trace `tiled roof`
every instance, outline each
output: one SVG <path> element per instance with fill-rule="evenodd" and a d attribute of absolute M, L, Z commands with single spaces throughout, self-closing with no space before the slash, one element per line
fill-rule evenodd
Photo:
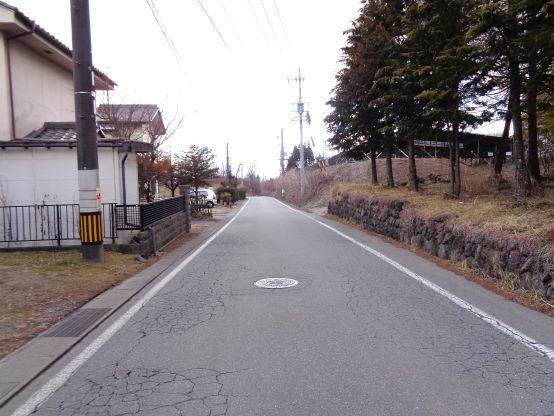
<path fill-rule="evenodd" d="M 0 148 L 13 147 L 20 147 L 24 148 L 33 147 L 44 147 L 48 148 L 55 147 L 67 147 L 72 148 L 77 145 L 77 138 L 75 122 L 46 122 L 41 128 L 29 134 L 24 138 L 15 139 L 11 141 L 0 142 Z M 97 137 L 98 147 L 123 148 L 127 148 L 137 153 L 144 153 L 151 152 L 153 148 L 152 144 L 138 141 L 132 141 L 124 138 L 114 137 L 106 137 L 101 128 L 98 128 L 98 132 Z"/>
<path fill-rule="evenodd" d="M 118 105 L 102 104 L 98 106 L 97 111 L 99 122 L 111 122 L 115 118 L 118 122 L 129 123 L 147 123 L 151 122 L 159 111 L 160 111 L 157 105 L 147 104 L 126 104 Z"/>
<path fill-rule="evenodd" d="M 38 130 L 34 131 L 26 136 L 25 139 L 37 139 L 41 140 L 65 142 L 70 141 L 76 141 L 77 137 L 76 130 L 74 122 L 47 122 Z M 98 138 L 103 138 L 105 137 L 101 129 L 98 129 Z"/>

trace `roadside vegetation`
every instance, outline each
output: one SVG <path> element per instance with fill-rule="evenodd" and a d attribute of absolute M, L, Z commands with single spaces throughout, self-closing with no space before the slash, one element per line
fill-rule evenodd
<path fill-rule="evenodd" d="M 96 296 L 122 282 L 157 261 L 157 257 L 151 257 L 145 262 L 136 261 L 135 256 L 110 251 L 106 251 L 106 261 L 102 263 L 83 262 L 79 250 L 67 250 L 63 251 L 38 251 L 0 252 L 0 291 L 3 295 L 0 299 L 0 359 L 15 350 Z M 185 234 L 165 248 L 163 252 L 168 252 L 195 237 L 202 229 L 200 225 L 194 223 L 190 234 Z"/>
<path fill-rule="evenodd" d="M 394 188 L 378 185 L 372 185 L 368 179 L 372 168 L 369 160 L 331 166 L 324 169 L 310 168 L 306 171 L 306 199 L 300 200 L 299 176 L 297 170 L 291 170 L 282 176 L 262 183 L 263 192 L 319 215 L 327 215 L 328 202 L 338 194 L 347 194 L 353 198 L 367 198 L 389 196 L 406 202 L 407 206 L 416 212 L 429 217 L 446 213 L 453 214 L 448 220 L 455 224 L 464 225 L 495 235 L 523 238 L 554 253 L 554 179 L 543 178 L 544 193 L 526 198 L 524 204 L 513 199 L 514 176 L 508 175 L 501 189 L 497 189 L 490 173 L 492 167 L 487 164 L 476 166 L 461 165 L 462 178 L 460 198 L 445 198 L 444 192 L 448 191 L 450 184 L 449 177 L 450 163 L 448 159 L 417 158 L 420 192 L 412 192 L 408 187 L 409 163 L 406 158 L 391 160 L 397 182 Z M 408 248 L 429 259 L 509 299 L 554 317 L 554 302 L 544 299 L 539 292 L 521 289 L 510 277 L 492 279 L 482 271 L 469 269 L 465 264 L 437 258 L 421 250 L 387 238 L 381 237 L 394 244 Z M 376 164 L 378 175 L 384 174 L 387 168 L 385 159 L 377 159 Z M 505 167 L 506 173 L 513 173 L 514 168 L 509 164 Z"/>
<path fill-rule="evenodd" d="M 483 0 L 456 1 L 452 0 L 398 1 L 367 0 L 363 2 L 358 16 L 348 31 L 342 57 L 342 68 L 336 75 L 336 83 L 328 104 L 332 110 L 325 120 L 330 134 L 329 145 L 340 154 L 342 160 L 359 161 L 326 167 L 314 158 L 307 160 L 306 191 L 302 200 L 299 193 L 298 163 L 289 163 L 289 171 L 263 184 L 264 192 L 324 215 L 329 201 L 337 195 L 356 201 L 393 197 L 424 219 L 448 213 L 449 222 L 503 238 L 525 239 L 540 247 L 554 259 L 554 118 L 553 74 L 554 7 L 547 1 Z M 492 156 L 464 153 L 462 133 L 493 121 L 503 124 L 502 135 L 497 138 Z M 440 137 L 448 145 L 448 158 L 418 157 L 418 141 L 430 141 Z M 513 279 L 511 291 L 499 278 L 481 281 L 511 296 L 518 290 Z M 531 296 L 550 313 L 554 306 L 535 295 L 526 293 L 524 304 L 532 305 Z M 402 153 L 406 158 L 395 159 Z"/>
<path fill-rule="evenodd" d="M 336 74 L 336 84 L 329 104 L 332 110 L 326 120 L 331 136 L 329 143 L 346 156 L 356 159 L 368 158 L 374 163 L 369 176 L 372 184 L 383 183 L 391 189 L 398 183 L 392 164 L 393 153 L 398 146 L 408 150 L 408 186 L 411 191 L 419 191 L 421 174 L 416 159 L 415 140 L 427 139 L 440 135 L 447 135 L 450 157 L 448 193 L 455 198 L 462 194 L 462 167 L 460 151 L 460 132 L 493 120 L 504 121 L 503 135 L 497 142 L 493 163 L 488 175 L 498 190 L 502 188 L 506 178 L 504 166 L 508 144 L 512 144 L 511 196 L 520 202 L 534 194 L 543 193 L 543 174 L 540 169 L 540 157 L 547 164 L 552 158 L 554 143 L 553 49 L 554 29 L 554 9 L 549 1 L 473 0 L 460 2 L 451 0 L 393 1 L 367 0 L 350 30 L 342 58 L 343 68 Z M 378 176 L 375 164 L 378 153 L 384 154 L 387 168 L 382 176 Z"/>

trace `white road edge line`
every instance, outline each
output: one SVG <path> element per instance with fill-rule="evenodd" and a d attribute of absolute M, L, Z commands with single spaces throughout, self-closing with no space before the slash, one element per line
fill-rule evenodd
<path fill-rule="evenodd" d="M 114 335 L 153 297 L 165 286 L 185 267 L 228 227 L 230 226 L 246 207 L 249 201 L 248 199 L 245 204 L 233 218 L 190 255 L 179 264 L 169 273 L 143 296 L 133 304 L 130 308 L 62 369 L 51 379 L 46 383 L 23 404 L 12 413 L 12 416 L 28 416 L 47 400 L 53 394 L 89 359 Z"/>
<path fill-rule="evenodd" d="M 274 199 L 289 209 L 304 216 L 328 229 L 372 254 L 439 294 L 447 298 L 454 303 L 464 309 L 511 337 L 543 356 L 554 362 L 554 350 L 540 343 L 507 324 L 480 309 L 430 281 L 374 249 L 362 243 L 334 228 L 320 221 L 301 211 L 291 207 L 281 201 Z"/>

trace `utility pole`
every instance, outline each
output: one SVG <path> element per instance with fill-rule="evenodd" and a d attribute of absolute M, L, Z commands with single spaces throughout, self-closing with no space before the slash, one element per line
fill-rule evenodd
<path fill-rule="evenodd" d="M 303 134 L 303 130 L 304 104 L 302 100 L 302 83 L 304 79 L 301 75 L 300 67 L 298 71 L 298 76 L 292 79 L 298 83 L 299 91 L 299 96 L 297 106 L 297 112 L 299 116 L 300 142 L 300 196 L 302 200 L 304 198 L 305 190 L 305 168 L 304 155 Z M 309 123 L 310 121 L 309 114 L 307 112 L 306 116 Z"/>
<path fill-rule="evenodd" d="M 230 179 L 231 175 L 231 168 L 229 160 L 229 146 L 227 142 L 226 147 L 226 170 L 228 179 Z"/>
<path fill-rule="evenodd" d="M 84 261 L 103 262 L 104 258 L 101 194 L 99 180 L 97 141 L 97 130 L 95 114 L 95 95 L 93 89 L 93 80 L 90 23 L 89 4 L 88 0 L 71 0 L 71 20 L 72 30 L 74 95 L 77 142 L 78 179 L 80 211 L 80 234 L 82 257 Z"/>
<path fill-rule="evenodd" d="M 284 162 L 285 158 L 284 144 L 283 137 L 283 128 L 281 128 L 281 137 L 280 135 L 281 141 L 280 161 L 280 165 L 281 175 L 284 175 L 285 173 L 285 166 Z"/>

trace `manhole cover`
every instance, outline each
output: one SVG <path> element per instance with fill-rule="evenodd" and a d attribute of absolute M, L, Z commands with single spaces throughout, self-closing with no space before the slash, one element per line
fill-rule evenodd
<path fill-rule="evenodd" d="M 296 280 L 287 278 L 268 278 L 266 279 L 262 279 L 255 282 L 255 286 L 262 288 L 279 289 L 292 287 L 297 285 L 299 283 Z"/>

